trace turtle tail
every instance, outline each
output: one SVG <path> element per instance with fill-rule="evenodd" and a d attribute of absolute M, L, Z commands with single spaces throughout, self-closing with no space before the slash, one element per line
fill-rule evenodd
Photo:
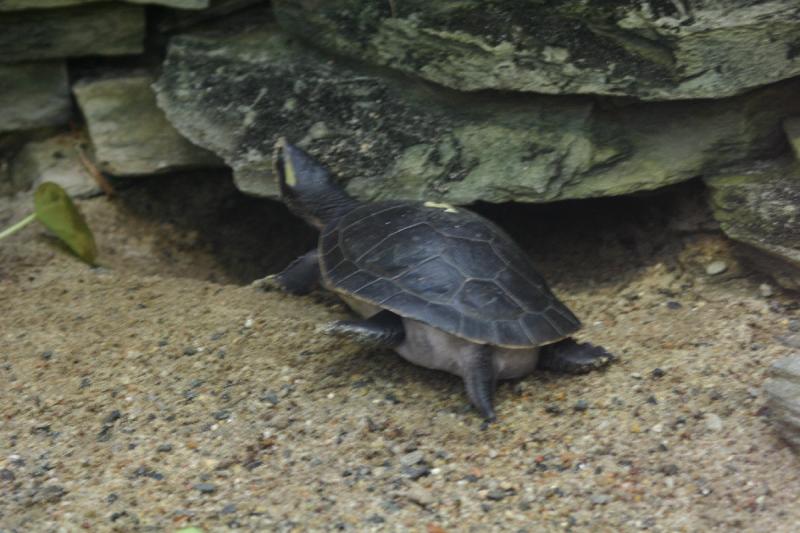
<path fill-rule="evenodd" d="M 497 376 L 491 346 L 478 345 L 470 356 L 466 358 L 463 370 L 463 378 L 468 396 L 472 404 L 481 414 L 488 423 L 497 420 L 493 405 L 493 399 L 496 387 Z"/>

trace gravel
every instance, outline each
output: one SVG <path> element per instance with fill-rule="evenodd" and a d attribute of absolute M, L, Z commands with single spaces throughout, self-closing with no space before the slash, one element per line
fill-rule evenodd
<path fill-rule="evenodd" d="M 119 203 L 100 199 L 82 203 L 108 267 L 99 272 L 49 248 L 31 228 L 6 240 L 0 250 L 0 502 L 0 529 L 15 531 L 173 531 L 192 526 L 208 531 L 374 530 L 481 531 L 680 531 L 790 531 L 800 522 L 798 457 L 777 430 L 766 391 L 760 392 L 771 364 L 798 351 L 777 338 L 800 333 L 800 308 L 783 290 L 766 300 L 721 237 L 708 233 L 676 237 L 625 226 L 587 237 L 585 226 L 522 235 L 554 290 L 585 323 L 577 339 L 604 346 L 620 358 L 605 371 L 576 376 L 541 373 L 497 386 L 497 421 L 484 430 L 457 377 L 408 364 L 388 351 L 368 349 L 314 333 L 318 325 L 349 316 L 344 308 L 316 296 L 296 297 L 235 286 L 201 240 L 189 240 L 179 225 L 139 220 Z M 705 265 L 720 259 L 736 274 L 720 284 L 706 274 Z M 641 239 L 666 239 L 663 245 L 632 248 L 618 236 L 641 234 Z M 204 355 L 226 350 L 226 356 L 182 357 L 184 347 L 202 347 Z M 263 235 L 284 235 L 296 222 L 259 229 Z M 671 310 L 664 300 L 680 301 L 681 307 Z"/>

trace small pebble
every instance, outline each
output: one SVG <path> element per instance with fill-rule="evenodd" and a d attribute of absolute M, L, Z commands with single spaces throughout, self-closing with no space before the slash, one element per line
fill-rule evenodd
<path fill-rule="evenodd" d="M 47 351 L 42 352 L 41 357 L 45 360 L 49 360 L 53 357 L 53 353 L 51 350 L 47 350 Z"/>
<path fill-rule="evenodd" d="M 169 443 L 165 443 L 158 446 L 156 450 L 158 452 L 165 453 L 170 452 L 173 450 L 173 446 Z"/>
<path fill-rule="evenodd" d="M 279 402 L 279 397 L 275 392 L 271 391 L 266 391 L 259 399 L 263 402 L 267 402 L 273 405 L 277 405 Z"/>
<path fill-rule="evenodd" d="M 580 412 L 585 411 L 588 409 L 589 405 L 587 401 L 582 399 L 581 399 L 576 402 L 574 406 L 574 410 Z"/>
<path fill-rule="evenodd" d="M 495 501 L 499 501 L 503 499 L 507 496 L 507 492 L 503 490 L 499 489 L 492 489 L 486 494 L 486 498 Z"/>
<path fill-rule="evenodd" d="M 407 490 L 404 494 L 407 499 L 423 507 L 426 507 L 433 504 L 435 500 L 431 492 L 424 488 L 417 485 L 414 485 Z"/>
<path fill-rule="evenodd" d="M 705 415 L 705 419 L 706 427 L 711 431 L 720 431 L 723 427 L 723 423 L 720 417 L 713 413 L 708 413 Z"/>
<path fill-rule="evenodd" d="M 220 421 L 229 419 L 231 415 L 229 411 L 222 410 L 214 413 L 213 416 L 216 420 L 220 420 Z"/>
<path fill-rule="evenodd" d="M 402 469 L 404 475 L 412 480 L 416 480 L 422 477 L 428 476 L 430 474 L 430 470 L 427 465 L 421 464 L 423 465 L 407 466 Z"/>
<path fill-rule="evenodd" d="M 671 310 L 676 310 L 682 308 L 682 304 L 676 301 L 667 301 L 667 308 Z"/>
<path fill-rule="evenodd" d="M 663 369 L 659 368 L 656 368 L 652 370 L 651 375 L 652 377 L 657 379 L 663 377 L 666 373 Z"/>
<path fill-rule="evenodd" d="M 232 514 L 236 512 L 237 508 L 235 504 L 227 504 L 220 510 L 220 514 L 224 515 L 227 514 Z"/>
<path fill-rule="evenodd" d="M 197 348 L 189 346 L 191 347 L 188 347 L 184 348 L 183 354 L 187 356 L 191 356 L 196 354 L 198 352 Z"/>
<path fill-rule="evenodd" d="M 553 404 L 548 404 L 545 408 L 545 412 L 546 412 L 553 415 L 559 415 L 562 413 L 562 409 L 557 405 Z"/>
<path fill-rule="evenodd" d="M 722 261 L 715 261 L 706 266 L 706 273 L 711 276 L 719 275 L 726 271 L 728 267 L 726 263 Z"/>
<path fill-rule="evenodd" d="M 404 455 L 399 459 L 400 464 L 404 466 L 412 466 L 417 464 L 423 461 L 424 455 L 422 451 L 418 450 Z"/>
<path fill-rule="evenodd" d="M 112 410 L 106 417 L 103 421 L 104 424 L 111 424 L 120 418 L 121 418 L 121 412 L 118 410 Z"/>
<path fill-rule="evenodd" d="M 611 500 L 611 496 L 604 494 L 596 494 L 592 495 L 590 499 L 592 504 L 597 505 L 605 505 Z"/>
<path fill-rule="evenodd" d="M 661 473 L 662 473 L 667 476 L 674 476 L 678 474 L 679 470 L 676 464 L 668 464 L 663 466 L 660 469 Z"/>
<path fill-rule="evenodd" d="M 773 296 L 775 293 L 773 287 L 768 284 L 764 283 L 759 286 L 759 292 L 763 297 L 767 298 Z"/>
<path fill-rule="evenodd" d="M 203 482 L 205 483 L 198 483 L 194 485 L 194 488 L 203 494 L 210 494 L 215 493 L 217 489 L 216 485 L 209 483 Z"/>

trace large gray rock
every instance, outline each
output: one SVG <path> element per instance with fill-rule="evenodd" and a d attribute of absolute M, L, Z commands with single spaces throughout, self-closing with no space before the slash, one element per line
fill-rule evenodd
<path fill-rule="evenodd" d="M 273 143 L 281 134 L 307 148 L 347 182 L 348 190 L 364 198 L 445 199 L 454 203 L 520 201 L 536 202 L 624 194 L 679 182 L 743 159 L 772 151 L 781 141 L 781 119 L 800 108 L 800 79 L 739 97 L 717 102 L 681 102 L 620 105 L 578 97 L 496 94 L 465 95 L 400 78 L 379 76 L 317 54 L 247 14 L 252 25 L 233 20 L 231 30 L 172 39 L 157 87 L 158 101 L 172 123 L 193 142 L 216 152 L 233 168 L 239 188 L 257 195 L 276 195 L 270 162 Z"/>
<path fill-rule="evenodd" d="M 0 11 L 12 11 L 32 9 L 46 9 L 64 7 L 103 2 L 107 2 L 110 0 L 0 0 Z M 203 9 L 209 6 L 211 0 L 124 0 L 129 3 L 162 5 L 179 9 Z M 116 0 L 118 2 L 123 0 Z"/>
<path fill-rule="evenodd" d="M 770 377 L 764 385 L 771 417 L 777 429 L 784 439 L 798 451 L 800 451 L 800 355 L 795 355 L 778 360 L 770 367 Z"/>
<path fill-rule="evenodd" d="M 13 160 L 11 166 L 11 178 L 16 190 L 22 190 L 32 186 L 36 186 L 44 182 L 54 182 L 64 188 L 69 195 L 75 197 L 92 195 L 100 192 L 100 188 L 80 160 L 79 147 L 88 144 L 87 139 L 82 134 L 60 134 L 41 141 L 36 141 L 26 144 Z"/>
<path fill-rule="evenodd" d="M 153 80 L 148 74 L 135 74 L 124 77 L 80 81 L 72 88 L 87 123 L 98 166 L 103 170 L 118 176 L 142 175 L 188 167 L 209 166 L 218 166 L 223 163 L 213 154 L 190 143 L 173 128 L 156 105 L 155 96 L 150 86 Z"/>
<path fill-rule="evenodd" d="M 407 0 L 387 1 L 361 0 L 328 0 L 322 3 L 305 0 L 273 0 L 277 21 L 290 32 L 334 53 L 385 65 L 460 90 L 494 89 L 557 94 L 581 93 L 634 96 L 643 99 L 716 98 L 738 94 L 751 88 L 800 74 L 800 3 L 796 0 L 692 0 L 670 1 L 634 0 L 502 0 L 491 2 L 476 0 Z"/>
<path fill-rule="evenodd" d="M 0 65 L 0 133 L 17 130 L 27 130 L 64 124 L 69 120 L 71 109 L 71 101 L 65 62 L 58 61 L 48 62 Z"/>
<path fill-rule="evenodd" d="M 138 54 L 142 52 L 145 32 L 144 7 L 121 3 L 103 3 L 94 5 L 70 7 L 60 9 L 15 11 L 0 13 L 0 63 L 83 56 L 100 56 Z"/>
<path fill-rule="evenodd" d="M 711 200 L 714 216 L 720 223 L 722 229 L 730 237 L 751 247 L 742 250 L 759 267 L 767 271 L 784 287 L 800 291 L 800 166 L 796 161 L 782 160 L 769 163 L 762 163 L 746 171 L 706 178 L 711 191 Z"/>

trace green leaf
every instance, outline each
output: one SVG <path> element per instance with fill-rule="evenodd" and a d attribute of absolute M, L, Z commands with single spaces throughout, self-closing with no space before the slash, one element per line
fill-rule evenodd
<path fill-rule="evenodd" d="M 92 233 L 82 216 L 64 189 L 55 183 L 45 181 L 36 190 L 34 196 L 35 217 L 68 246 L 78 257 L 91 265 L 95 265 L 97 252 L 95 241 Z"/>
<path fill-rule="evenodd" d="M 174 533 L 203 533 L 203 530 L 199 528 L 195 527 L 186 527 L 175 531 L 177 532 Z"/>

